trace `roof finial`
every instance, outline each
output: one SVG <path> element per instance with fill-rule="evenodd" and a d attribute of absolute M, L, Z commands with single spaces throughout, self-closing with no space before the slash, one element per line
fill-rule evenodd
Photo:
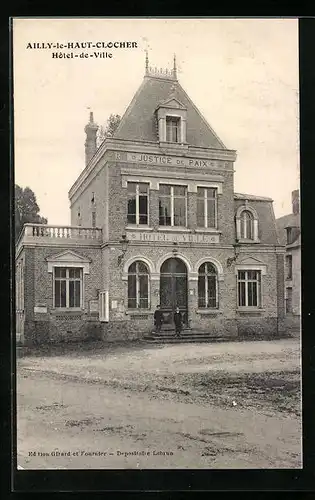
<path fill-rule="evenodd" d="M 149 64 L 148 51 L 146 48 L 146 52 L 145 50 L 146 54 L 145 63 L 145 74 L 148 75 L 149 73 Z"/>
<path fill-rule="evenodd" d="M 173 75 L 174 79 L 177 79 L 177 73 L 176 58 L 176 54 L 174 54 L 173 65 Z"/>

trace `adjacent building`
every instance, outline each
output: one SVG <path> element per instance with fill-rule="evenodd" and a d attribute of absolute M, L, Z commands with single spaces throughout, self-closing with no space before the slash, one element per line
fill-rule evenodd
<path fill-rule="evenodd" d="M 286 215 L 276 220 L 279 239 L 280 243 L 285 246 L 285 307 L 287 327 L 300 328 L 301 304 L 301 241 L 300 218 L 300 209 L 299 190 L 292 191 L 292 213 Z"/>
<path fill-rule="evenodd" d="M 284 314 L 284 249 L 278 238 L 271 198 L 233 192 L 236 150 L 227 149 L 178 82 L 175 59 L 173 69 L 163 71 L 150 68 L 147 58 L 144 79 L 123 116 L 115 134 L 96 147 L 97 126 L 92 113 L 85 129 L 86 166 L 69 191 L 71 227 L 26 224 L 17 245 L 16 253 L 17 277 L 17 332 L 23 342 L 30 343 L 54 342 L 92 338 L 110 340 L 142 337 L 152 331 L 154 310 L 159 303 L 165 319 L 164 329 L 172 327 L 173 311 L 177 305 L 183 314 L 185 328 L 213 334 L 231 336 L 278 335 Z"/>

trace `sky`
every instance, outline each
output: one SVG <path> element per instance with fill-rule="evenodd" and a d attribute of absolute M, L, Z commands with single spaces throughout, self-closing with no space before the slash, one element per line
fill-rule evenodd
<path fill-rule="evenodd" d="M 68 191 L 85 166 L 84 127 L 88 121 L 90 109 L 94 112 L 94 120 L 103 126 L 111 113 L 122 115 L 142 82 L 145 68 L 145 50 L 148 49 L 150 65 L 170 69 L 176 53 L 179 82 L 227 148 L 238 151 L 235 166 L 235 192 L 245 193 L 271 197 L 274 201 L 275 216 L 279 217 L 291 212 L 291 192 L 299 187 L 299 115 L 298 44 L 298 19 L 174 19 L 38 18 L 16 18 L 13 24 L 14 169 L 16 183 L 23 187 L 28 186 L 35 192 L 42 216 L 48 217 L 48 224 L 64 225 L 71 224 Z M 36 43 L 89 42 L 137 42 L 137 48 L 58 49 L 31 48 Z M 53 53 L 91 54 L 96 51 L 112 53 L 112 58 L 52 58 Z"/>

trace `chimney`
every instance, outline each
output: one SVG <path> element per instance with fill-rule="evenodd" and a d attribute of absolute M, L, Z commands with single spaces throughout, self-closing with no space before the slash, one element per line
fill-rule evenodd
<path fill-rule="evenodd" d="M 296 190 L 292 191 L 292 211 L 294 215 L 299 214 L 300 211 L 299 206 L 299 190 Z"/>
<path fill-rule="evenodd" d="M 96 137 L 98 128 L 98 125 L 94 123 L 93 114 L 93 112 L 90 112 L 90 118 L 89 122 L 85 127 L 86 138 L 85 145 L 85 162 L 86 166 L 88 164 L 95 153 L 97 149 Z"/>

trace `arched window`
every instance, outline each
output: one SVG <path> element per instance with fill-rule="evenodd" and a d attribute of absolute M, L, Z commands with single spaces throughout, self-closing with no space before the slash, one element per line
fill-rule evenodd
<path fill-rule="evenodd" d="M 128 308 L 140 308 L 144 309 L 149 307 L 149 272 L 147 266 L 144 262 L 140 261 L 136 261 L 129 266 L 128 273 Z"/>
<path fill-rule="evenodd" d="M 251 212 L 247 210 L 244 210 L 241 214 L 241 239 L 254 239 L 253 216 Z"/>
<path fill-rule="evenodd" d="M 218 308 L 218 297 L 217 276 L 217 272 L 215 267 L 212 263 L 206 262 L 199 267 L 198 274 L 198 308 Z"/>

